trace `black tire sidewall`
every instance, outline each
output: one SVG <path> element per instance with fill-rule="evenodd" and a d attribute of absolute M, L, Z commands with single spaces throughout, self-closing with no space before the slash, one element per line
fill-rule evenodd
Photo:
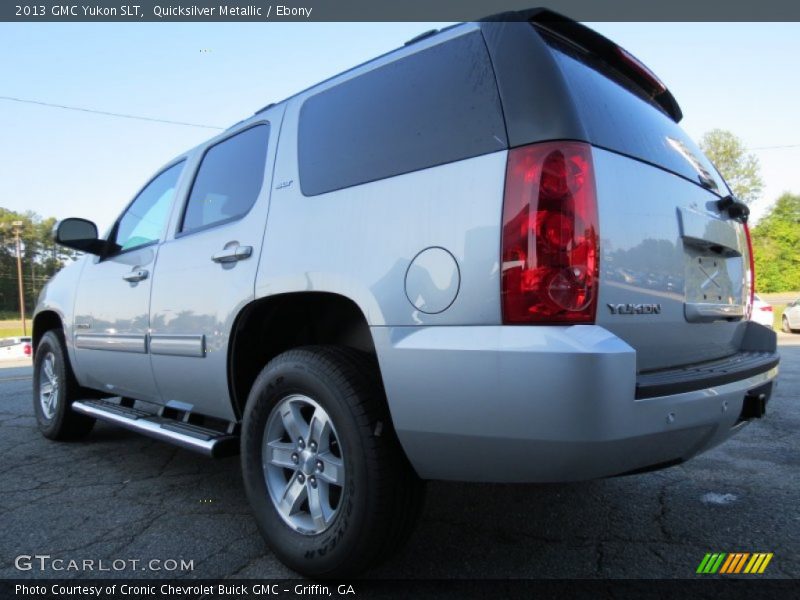
<path fill-rule="evenodd" d="M 48 438 L 56 438 L 63 428 L 69 406 L 68 405 L 68 376 L 63 347 L 57 335 L 51 331 L 46 333 L 38 345 L 34 360 L 33 383 L 33 398 L 34 410 L 40 430 Z M 55 412 L 52 418 L 47 418 L 42 409 L 39 396 L 42 362 L 50 352 L 54 357 L 54 367 L 59 382 L 57 403 Z"/>
<path fill-rule="evenodd" d="M 245 412 L 242 437 L 242 461 L 245 487 L 259 527 L 273 550 L 285 563 L 301 572 L 321 577 L 330 571 L 339 571 L 361 541 L 360 533 L 370 526 L 367 519 L 369 492 L 364 443 L 359 432 L 356 419 L 341 390 L 311 361 L 293 358 L 268 366 L 257 379 L 252 389 Z M 337 432 L 345 467 L 346 481 L 338 512 L 329 528 L 317 535 L 300 534 L 289 527 L 277 512 L 267 490 L 261 459 L 261 448 L 267 420 L 273 408 L 284 398 L 295 393 L 309 396 L 327 411 Z"/>

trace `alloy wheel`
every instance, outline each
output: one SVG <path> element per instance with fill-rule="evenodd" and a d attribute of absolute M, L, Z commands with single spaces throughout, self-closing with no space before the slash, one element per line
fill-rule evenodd
<path fill-rule="evenodd" d="M 60 382 L 56 370 L 55 363 L 56 359 L 52 352 L 48 352 L 45 356 L 40 364 L 39 371 L 39 399 L 43 415 L 49 420 L 53 418 L 57 408 Z"/>
<path fill-rule="evenodd" d="M 281 400 L 273 409 L 267 421 L 262 446 L 262 464 L 267 488 L 271 499 L 278 513 L 284 521 L 297 532 L 309 535 L 317 535 L 329 528 L 340 509 L 346 475 L 339 437 L 328 413 L 317 402 L 305 395 L 293 394 Z"/>

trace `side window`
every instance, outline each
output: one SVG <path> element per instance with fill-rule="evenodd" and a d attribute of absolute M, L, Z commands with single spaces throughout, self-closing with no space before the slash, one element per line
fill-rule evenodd
<path fill-rule="evenodd" d="M 117 224 L 114 239 L 123 251 L 158 241 L 169 217 L 170 210 L 179 178 L 184 166 L 183 161 L 169 168 L 158 175 L 145 187 L 122 215 Z"/>
<path fill-rule="evenodd" d="M 497 85 L 487 49 L 480 33 L 474 32 L 438 44 L 369 71 L 309 97 L 301 106 L 298 135 L 298 154 L 300 182 L 303 194 L 311 196 L 501 150 L 507 148 L 507 138 Z"/>
<path fill-rule="evenodd" d="M 247 213 L 255 202 L 260 192 L 264 176 L 269 136 L 269 125 L 257 125 L 218 143 L 207 150 L 202 160 L 187 203 L 180 232 L 189 232 L 236 219 Z"/>

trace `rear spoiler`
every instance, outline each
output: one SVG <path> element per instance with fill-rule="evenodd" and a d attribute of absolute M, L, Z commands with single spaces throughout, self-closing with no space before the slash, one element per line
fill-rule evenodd
<path fill-rule="evenodd" d="M 577 22 L 548 9 L 542 8 L 535 8 L 530 10 L 505 12 L 486 17 L 480 21 L 530 22 L 538 28 L 548 32 L 582 49 L 594 57 L 598 58 L 620 73 L 650 97 L 677 123 L 682 119 L 682 112 L 676 100 L 664 84 L 642 63 L 631 54 L 604 36 Z"/>

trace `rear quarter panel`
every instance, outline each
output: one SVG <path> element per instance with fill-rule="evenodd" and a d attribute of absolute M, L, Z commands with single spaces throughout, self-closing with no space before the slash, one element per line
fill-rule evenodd
<path fill-rule="evenodd" d="M 404 325 L 492 324 L 500 323 L 499 288 L 499 265 L 500 225 L 507 150 L 501 151 L 314 196 L 304 196 L 300 190 L 297 160 L 297 122 L 303 95 L 287 105 L 276 164 L 268 224 L 256 282 L 256 298 L 290 292 L 314 291 L 337 293 L 356 301 L 371 326 Z M 456 259 L 460 274 L 459 292 L 454 302 L 442 313 L 428 314 L 418 311 L 405 295 L 405 277 L 412 260 L 421 250 L 431 247 L 445 247 Z"/>

